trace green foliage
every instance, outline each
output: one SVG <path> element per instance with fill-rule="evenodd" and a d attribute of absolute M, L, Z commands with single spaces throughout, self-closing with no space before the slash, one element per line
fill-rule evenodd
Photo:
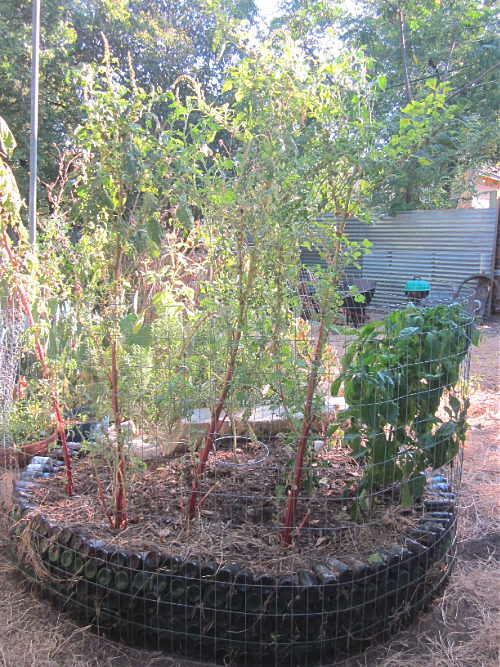
<path fill-rule="evenodd" d="M 229 60 L 235 56 L 235 48 L 228 44 L 224 58 L 219 58 L 214 48 L 220 39 L 221 28 L 218 17 L 208 9 L 204 0 L 181 0 L 166 4 L 160 0 L 68 0 L 62 3 L 57 0 L 44 0 L 41 12 L 40 107 L 39 122 L 39 175 L 43 183 L 51 184 L 57 178 L 58 166 L 54 148 L 72 145 L 72 131 L 86 115 L 82 97 L 82 89 L 74 85 L 70 72 L 100 63 L 105 52 L 101 32 L 105 33 L 114 57 L 120 62 L 119 78 L 122 83 L 128 79 L 128 53 L 134 66 L 137 85 L 147 90 L 168 90 L 179 76 L 187 74 L 206 82 L 207 95 L 211 101 L 219 95 L 223 73 Z M 32 5 L 28 0 L 7 0 L 0 4 L 0 21 L 5 28 L 0 45 L 0 110 L 20 143 L 13 168 L 23 197 L 28 195 Z M 223 3 L 219 10 L 222 20 L 252 20 L 256 11 L 253 0 L 235 0 Z M 50 212 L 43 187 L 39 187 L 39 210 L 45 214 Z M 155 110 L 160 118 L 169 116 L 169 105 L 160 102 Z"/>
<path fill-rule="evenodd" d="M 488 71 L 500 63 L 500 15 L 496 3 L 484 3 L 477 0 L 439 0 L 362 1 L 356 4 L 315 2 L 311 0 L 282 0 L 280 17 L 273 20 L 272 28 L 285 27 L 291 30 L 294 37 L 304 39 L 311 53 L 317 54 L 334 41 L 339 51 L 346 47 L 362 50 L 366 56 L 373 59 L 374 69 L 373 75 L 383 82 L 384 95 L 379 97 L 373 111 L 375 120 L 388 120 L 379 138 L 384 146 L 399 132 L 399 123 L 408 119 L 403 109 L 414 101 L 421 103 L 434 91 L 448 90 L 443 105 L 453 116 L 445 113 L 436 121 L 421 115 L 417 122 L 432 121 L 432 129 L 410 159 L 404 161 L 394 160 L 392 172 L 388 171 L 373 192 L 374 199 L 389 212 L 428 208 L 456 207 L 461 193 L 474 193 L 474 175 L 489 166 L 497 167 L 500 161 L 498 132 L 500 107 L 499 68 Z M 401 39 L 401 23 L 404 37 L 404 48 Z"/>
<path fill-rule="evenodd" d="M 421 474 L 427 469 L 437 469 L 452 462 L 465 438 L 468 400 L 460 400 L 460 367 L 471 345 L 478 343 L 478 334 L 471 317 L 463 313 L 459 305 L 420 308 L 410 307 L 387 315 L 381 324 L 373 323 L 365 326 L 347 350 L 342 360 L 343 372 L 331 386 L 332 394 L 336 396 L 343 382 L 347 409 L 340 414 L 333 431 L 342 425 L 345 444 L 350 447 L 352 457 L 365 462 L 363 478 L 356 490 L 357 499 L 352 510 L 356 517 L 361 509 L 369 511 L 368 501 L 373 502 L 375 489 L 398 483 L 400 490 L 400 501 L 403 506 L 410 506 L 415 496 L 421 495 L 426 478 Z"/>

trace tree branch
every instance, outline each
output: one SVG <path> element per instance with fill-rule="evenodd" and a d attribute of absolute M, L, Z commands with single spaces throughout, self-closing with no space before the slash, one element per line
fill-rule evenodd
<path fill-rule="evenodd" d="M 406 49 L 404 29 L 404 24 L 403 11 L 401 7 L 401 3 L 399 1 L 397 10 L 399 22 L 400 39 L 402 54 L 403 65 L 405 85 L 407 99 L 410 104 L 412 101 L 412 96 L 408 72 L 407 64 Z"/>
<path fill-rule="evenodd" d="M 452 43 L 451 43 L 449 52 L 448 56 L 442 76 L 445 77 L 447 76 L 448 70 L 451 62 L 451 58 L 455 47 L 456 45 L 456 37 L 454 32 L 452 35 Z"/>
<path fill-rule="evenodd" d="M 499 67 L 500 67 L 500 62 L 498 62 L 473 81 L 467 84 L 461 88 L 452 93 L 448 98 L 448 100 L 461 93 L 478 83 L 480 81 L 490 73 Z"/>

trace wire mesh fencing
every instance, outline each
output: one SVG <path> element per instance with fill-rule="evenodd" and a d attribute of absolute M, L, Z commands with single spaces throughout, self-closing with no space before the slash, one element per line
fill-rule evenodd
<path fill-rule="evenodd" d="M 208 313 L 187 331 L 182 314 L 172 319 L 169 306 L 146 326 L 136 315 L 116 325 L 117 346 L 99 328 L 79 331 L 68 306 L 60 305 L 44 338 L 49 359 L 50 382 L 35 361 L 29 339 L 3 390 L 11 398 L 14 385 L 26 377 L 26 388 L 12 405 L 10 424 L 13 439 L 4 463 L 16 469 L 9 523 L 11 559 L 46 599 L 109 638 L 211 665 L 327 665 L 382 641 L 408 623 L 440 591 L 452 567 L 455 546 L 462 449 L 467 427 L 469 356 L 476 337 L 474 318 L 462 303 L 454 301 L 428 306 L 424 302 L 377 313 L 354 299 L 365 286 L 360 284 L 346 304 L 349 285 L 341 289 L 342 309 L 329 328 L 321 361 L 315 355 L 320 328 L 312 312 L 288 312 L 278 329 L 267 312 L 264 323 L 248 319 L 235 334 L 220 314 Z M 74 490 L 69 497 L 62 442 L 55 426 L 50 392 L 56 392 L 62 408 Z M 25 449 L 35 441 L 39 450 Z"/>

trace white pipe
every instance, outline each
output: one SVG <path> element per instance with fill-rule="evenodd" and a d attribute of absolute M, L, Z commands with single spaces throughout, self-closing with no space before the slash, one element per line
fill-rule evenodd
<path fill-rule="evenodd" d="M 36 223 L 37 209 L 36 205 L 37 187 L 37 151 L 38 129 L 38 111 L 39 89 L 39 54 L 40 32 L 40 0 L 32 0 L 33 6 L 32 31 L 32 67 L 31 90 L 31 122 L 30 145 L 30 175 L 29 198 L 29 241 L 34 247 L 36 243 Z"/>

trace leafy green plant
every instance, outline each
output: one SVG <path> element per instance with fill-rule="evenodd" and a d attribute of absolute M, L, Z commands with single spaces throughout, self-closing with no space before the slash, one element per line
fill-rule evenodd
<path fill-rule="evenodd" d="M 375 489 L 394 484 L 399 484 L 401 505 L 411 506 L 414 497 L 422 494 L 425 483 L 423 472 L 429 468 L 437 469 L 453 461 L 465 436 L 467 429 L 466 417 L 469 401 L 460 397 L 460 367 L 473 343 L 477 345 L 479 337 L 471 316 L 465 313 L 458 304 L 420 309 L 410 305 L 406 309 L 388 314 L 382 323 L 373 323 L 364 327 L 348 348 L 342 360 L 343 371 L 330 387 L 332 395 L 337 395 L 343 383 L 347 409 L 341 412 L 330 432 L 343 428 L 343 442 L 351 449 L 351 456 L 365 464 L 363 477 L 356 489 L 356 499 L 350 512 L 359 519 L 362 510 L 371 512 Z M 343 490 L 347 498 L 349 488 Z"/>
<path fill-rule="evenodd" d="M 26 280 L 25 270 L 23 263 L 36 269 L 37 265 L 36 258 L 32 257 L 31 249 L 26 243 L 27 235 L 20 218 L 20 212 L 22 203 L 16 180 L 8 164 L 0 156 L 0 232 L 7 268 L 5 272 L 7 292 L 10 299 L 17 292 L 30 327 L 37 356 L 50 389 L 51 402 L 56 416 L 56 424 L 64 455 L 66 479 L 66 491 L 70 497 L 73 492 L 73 484 L 71 464 L 64 429 L 63 420 L 56 387 L 47 358 L 46 352 L 43 348 L 33 314 L 33 305 L 30 292 L 36 285 L 36 280 Z M 5 157 L 4 150 L 9 156 L 16 145 L 15 139 L 4 120 L 0 116 L 0 134 L 1 154 Z M 19 241 L 18 246 L 14 252 L 8 230 L 17 234 Z"/>

